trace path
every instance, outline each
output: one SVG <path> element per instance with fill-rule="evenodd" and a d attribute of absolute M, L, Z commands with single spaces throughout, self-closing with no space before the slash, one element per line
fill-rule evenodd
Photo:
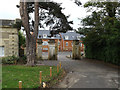
<path fill-rule="evenodd" d="M 118 80 L 118 69 L 100 62 L 99 61 L 83 59 L 84 60 L 74 60 L 67 58 L 66 59 L 66 55 L 70 55 L 70 52 L 65 52 L 61 53 L 60 51 L 58 58 L 58 61 L 42 61 L 43 64 L 48 65 L 54 65 L 56 66 L 59 62 L 60 60 L 62 63 L 62 68 L 63 68 L 67 71 L 67 75 L 62 82 L 61 82 L 56 86 L 54 87 L 57 88 L 118 88 L 118 84 L 120 84 L 120 82 Z"/>

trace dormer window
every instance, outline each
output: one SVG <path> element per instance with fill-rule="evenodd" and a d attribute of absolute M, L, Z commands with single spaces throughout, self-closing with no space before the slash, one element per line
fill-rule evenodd
<path fill-rule="evenodd" d="M 77 40 L 80 40 L 80 36 L 77 36 Z"/>
<path fill-rule="evenodd" d="M 47 38 L 47 34 L 43 34 L 43 38 Z"/>
<path fill-rule="evenodd" d="M 51 37 L 53 39 L 56 37 Z"/>
<path fill-rule="evenodd" d="M 76 37 L 72 36 L 73 39 Z"/>
<path fill-rule="evenodd" d="M 68 36 L 65 36 L 65 39 L 68 40 Z"/>

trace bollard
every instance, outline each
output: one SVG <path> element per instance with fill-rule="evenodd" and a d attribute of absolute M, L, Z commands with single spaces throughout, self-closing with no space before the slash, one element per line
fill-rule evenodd
<path fill-rule="evenodd" d="M 42 71 L 40 71 L 40 86 L 42 82 Z"/>
<path fill-rule="evenodd" d="M 23 89 L 22 88 L 22 81 L 19 81 L 19 90 Z"/>
<path fill-rule="evenodd" d="M 52 75 L 52 67 L 50 67 L 50 78 Z"/>
<path fill-rule="evenodd" d="M 61 68 L 61 62 L 59 62 L 60 66 L 60 70 Z"/>
<path fill-rule="evenodd" d="M 59 71 L 59 65 L 57 63 L 57 74 Z"/>

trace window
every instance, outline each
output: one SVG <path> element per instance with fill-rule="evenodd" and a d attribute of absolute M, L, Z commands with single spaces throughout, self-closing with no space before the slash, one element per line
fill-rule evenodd
<path fill-rule="evenodd" d="M 74 39 L 74 36 L 71 37 Z"/>
<path fill-rule="evenodd" d="M 82 43 L 80 43 L 81 48 L 82 47 Z"/>
<path fill-rule="evenodd" d="M 58 45 L 60 45 L 60 41 L 58 41 Z"/>
<path fill-rule="evenodd" d="M 72 41 L 71 46 L 73 46 L 73 42 Z"/>
<path fill-rule="evenodd" d="M 80 36 L 77 36 L 77 39 L 80 40 Z"/>
<path fill-rule="evenodd" d="M 43 38 L 47 38 L 47 34 L 43 34 Z"/>
<path fill-rule="evenodd" d="M 43 41 L 42 45 L 48 45 L 48 42 L 47 41 Z"/>
<path fill-rule="evenodd" d="M 48 50 L 48 48 L 43 48 L 43 50 Z"/>
<path fill-rule="evenodd" d="M 4 55 L 4 47 L 2 46 L 0 46 L 0 57 L 3 57 Z"/>
<path fill-rule="evenodd" d="M 67 36 L 65 36 L 65 38 L 67 41 L 69 37 Z"/>
<path fill-rule="evenodd" d="M 68 42 L 66 42 L 66 46 L 68 46 Z"/>

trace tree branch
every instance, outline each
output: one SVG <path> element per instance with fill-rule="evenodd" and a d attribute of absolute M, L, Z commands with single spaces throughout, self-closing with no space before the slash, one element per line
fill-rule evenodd
<path fill-rule="evenodd" d="M 33 36 L 34 34 L 34 38 L 35 36 L 37 40 L 38 31 L 39 21 L 39 4 L 38 0 L 35 0 L 35 5 L 34 3 L 35 7 L 35 16 L 34 14 L 35 18 L 34 29 L 34 33 Z"/>
<path fill-rule="evenodd" d="M 30 32 L 29 21 L 27 9 L 27 2 L 24 1 L 26 0 L 20 0 L 20 14 L 24 28 L 26 32 L 27 37 L 30 39 L 31 35 Z"/>

